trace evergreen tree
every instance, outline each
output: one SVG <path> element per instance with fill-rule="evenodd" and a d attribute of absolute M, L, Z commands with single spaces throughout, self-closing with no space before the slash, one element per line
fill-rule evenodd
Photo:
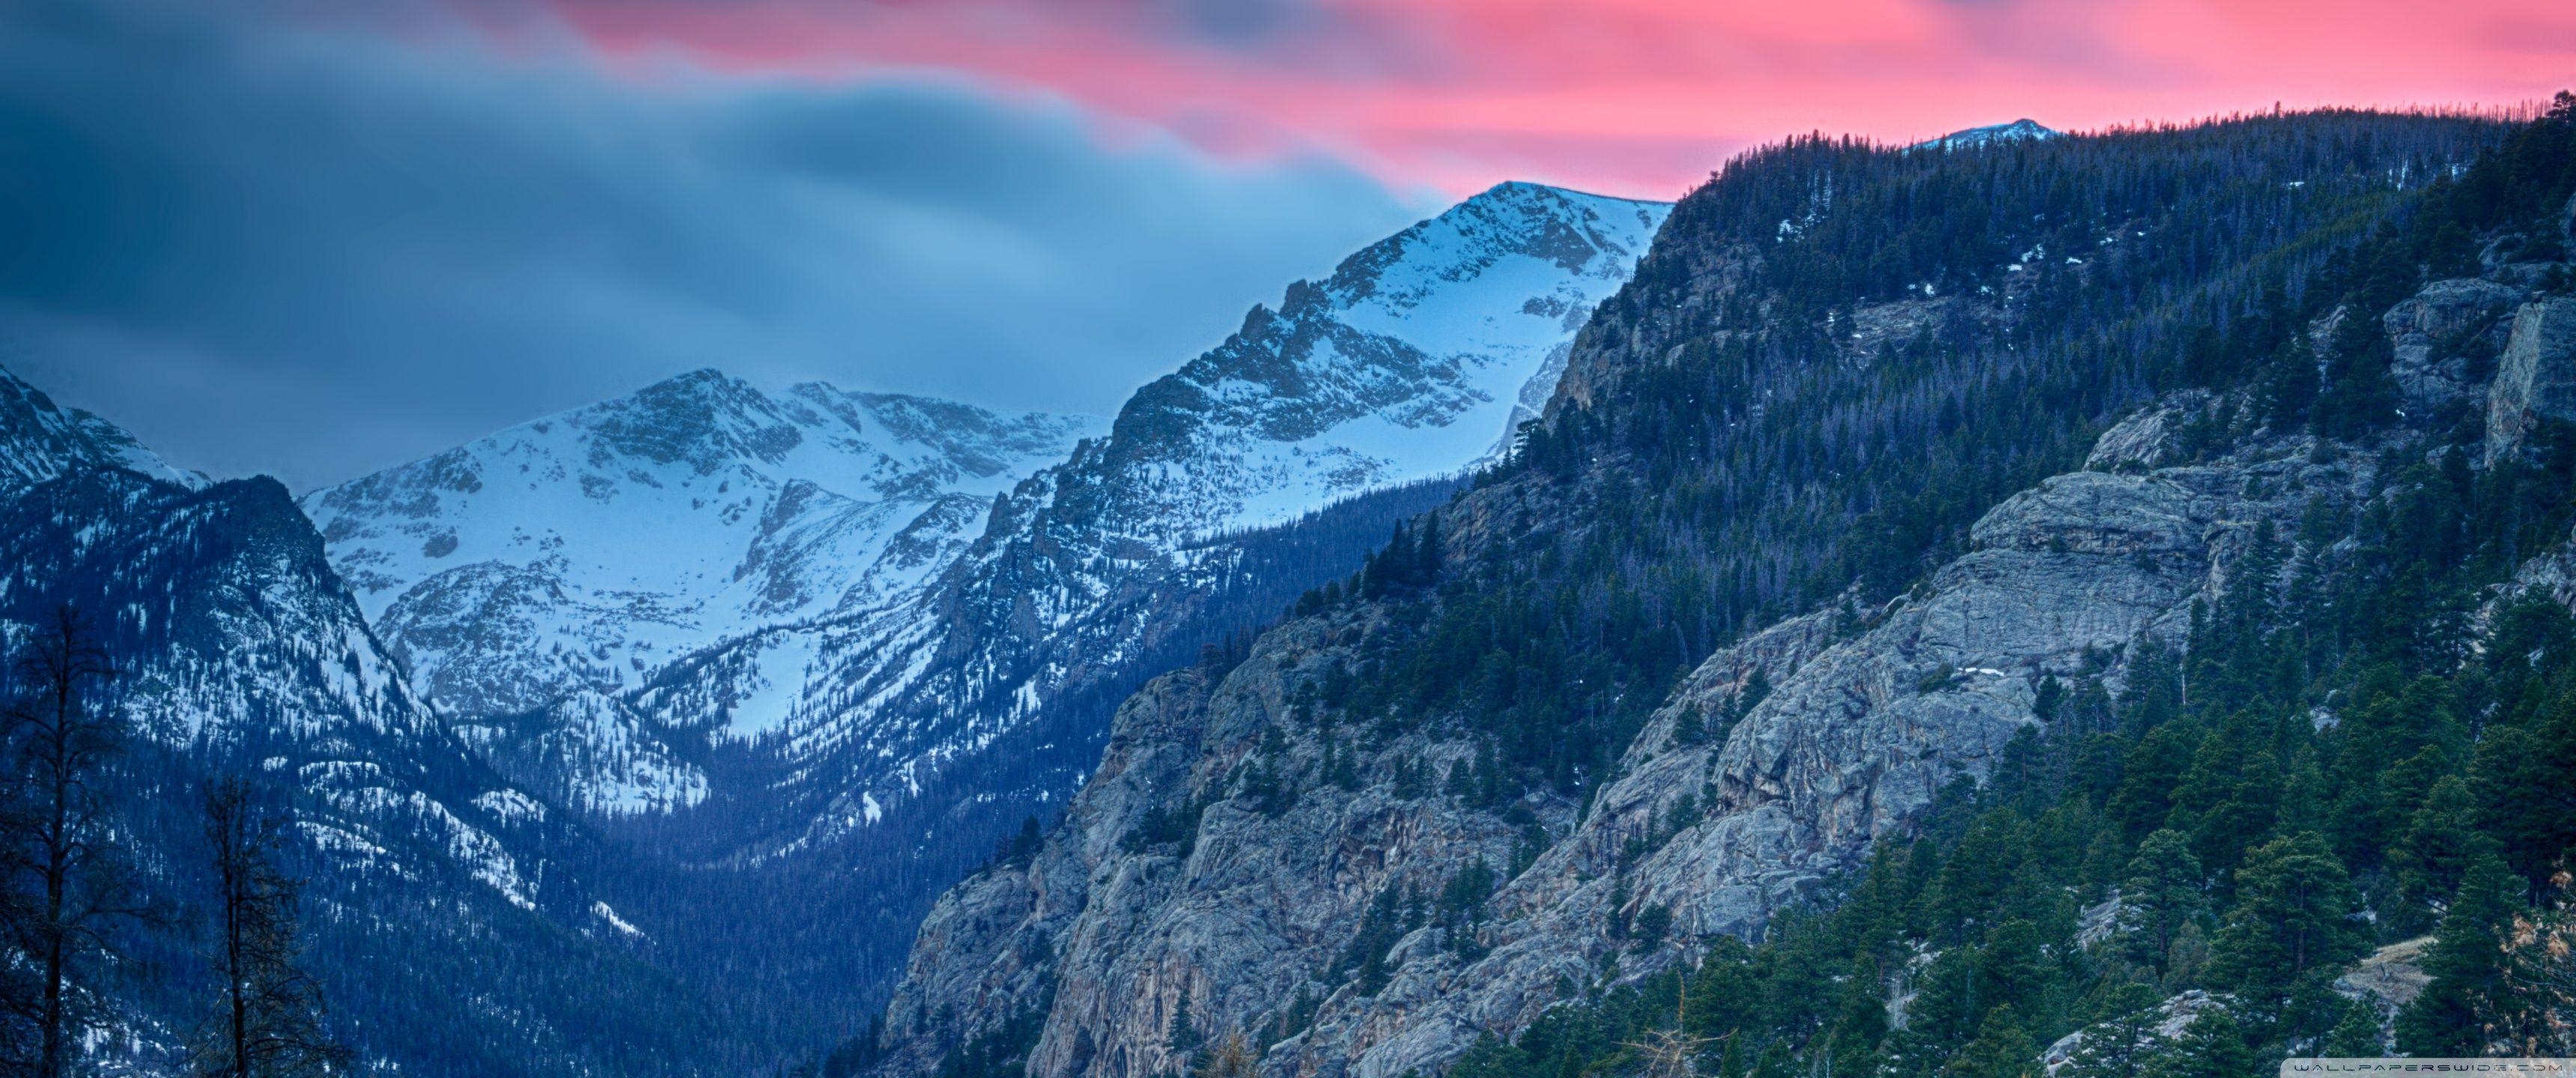
<path fill-rule="evenodd" d="M 2475 1056 L 2483 1053 L 2489 1038 L 2483 1027 L 2496 1006 L 2502 968 L 2502 933 L 2521 904 L 2522 880 L 2512 875 L 2500 857 L 2490 851 L 2473 859 L 2442 918 L 2439 932 L 2423 958 L 2423 969 L 2430 979 L 2418 997 L 2398 1015 L 2395 1025 L 2396 1046 L 2408 1054 L 2424 1056 Z"/>
<path fill-rule="evenodd" d="M 2536 908 L 2517 910 L 2502 933 L 2504 944 L 2498 990 L 2492 997 L 2490 1026 L 2503 1053 L 2559 1057 L 2576 1054 L 2576 906 L 2567 896 L 2576 889 L 2576 876 L 2562 870 L 2550 878 L 2551 897 Z"/>
<path fill-rule="evenodd" d="M 1940 1078 L 2025 1078 L 2038 1072 L 2038 1048 L 2022 1027 L 2012 1006 L 1997 1006 L 1986 1014 L 1975 1037 L 1955 1054 L 1939 1071 Z"/>
<path fill-rule="evenodd" d="M 1857 1074 L 1866 1073 L 1881 1043 L 1889 1031 L 1883 974 L 1875 957 L 1865 954 L 1855 959 L 1845 980 L 1841 1000 L 1829 1028 L 1829 1044 L 1826 1049 L 1834 1061 L 1836 1073 Z"/>
<path fill-rule="evenodd" d="M 2481 781 L 2475 785 L 2484 795 L 2480 816 L 2488 831 L 2504 844 L 2508 864 L 2528 878 L 2542 878 L 2557 867 L 2555 862 L 2576 846 L 2576 783 L 2565 782 L 2565 776 L 2576 773 L 2576 693 L 2553 699 L 2538 722 L 2504 727 L 2479 745 L 2475 770 Z"/>
<path fill-rule="evenodd" d="M 2375 1002 L 2365 999 L 2351 1002 L 2316 1051 L 2316 1055 L 2333 1058 L 2365 1058 L 2383 1056 L 2388 1048 L 2382 1036 L 2382 1014 Z"/>
<path fill-rule="evenodd" d="M 2497 850 L 2495 842 L 2476 829 L 2476 804 L 2462 775 L 2445 775 L 2434 783 L 2411 818 L 2403 836 L 2387 857 L 2391 868 L 2395 868 L 2401 897 L 2392 928 L 2403 933 L 2419 932 L 2428 925 L 2434 903 L 2459 889 L 2470 865 Z"/>
<path fill-rule="evenodd" d="M 1185 980 L 1174 1006 L 1164 1047 L 1179 1073 L 1188 1074 L 1203 1039 L 1192 1018 L 1192 987 Z"/>
<path fill-rule="evenodd" d="M 2188 837 L 2179 831 L 2161 828 L 2147 837 L 2129 863 L 2120 890 L 2119 927 L 2125 941 L 2125 950 L 2134 960 L 2161 970 L 2177 937 L 2185 927 L 2205 917 L 2208 907 L 2200 861 L 2191 851 Z"/>
<path fill-rule="evenodd" d="M 1445 554 L 1438 513 L 1425 514 L 1412 567 L 1412 580 L 1418 586 L 1426 586 L 1437 582 L 1441 576 Z"/>
<path fill-rule="evenodd" d="M 2081 1041 L 2069 1057 L 2062 1078 L 2137 1078 L 2154 1058 L 2161 1043 L 2157 1031 L 2162 1015 L 2160 994 L 2144 983 L 2122 982 L 2109 987 L 2097 1005 L 2106 1016 L 2084 1029 Z"/>
<path fill-rule="evenodd" d="M 2277 839 L 2252 850 L 2236 875 L 2237 900 L 2212 944 L 2210 974 L 2213 982 L 2256 1000 L 2279 999 L 2303 981 L 2362 951 L 2365 938 L 2354 917 L 2359 905 L 2346 871 L 2319 835 L 2304 833 Z"/>
<path fill-rule="evenodd" d="M 2195 1016 L 2165 1052 L 2160 1053 L 2147 1070 L 2148 1078 L 2246 1078 L 2263 1072 L 2264 1068 L 2248 1042 L 2245 1025 L 2231 1006 L 2206 1009 Z"/>

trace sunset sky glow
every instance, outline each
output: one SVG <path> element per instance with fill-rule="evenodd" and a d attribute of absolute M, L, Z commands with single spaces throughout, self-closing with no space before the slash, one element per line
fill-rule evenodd
<path fill-rule="evenodd" d="M 806 378 L 1034 411 L 1113 413 L 1135 387 L 1214 345 L 1292 282 L 1494 183 L 1519 179 L 1634 197 L 1676 199 L 1742 149 L 1810 130 L 1902 143 L 2024 117 L 2067 131 L 2318 105 L 2512 107 L 2576 83 L 2576 7 L 2559 0 L 2196 2 L 2192 0 L 1801 0 L 1791 3 L 1478 0 L 14 0 L 0 19 L 0 365 L 124 424 L 183 463 L 225 475 L 272 472 L 303 488 L 426 455 L 486 432 L 708 365 L 772 386 Z"/>
<path fill-rule="evenodd" d="M 1815 0 L 1794 4 L 1616 0 L 1577 5 L 1526 0 L 967 0 L 956 2 L 561 0 L 546 13 L 603 54 L 642 68 L 682 58 L 726 71 L 820 78 L 896 77 L 925 67 L 1060 95 L 1105 114 L 1157 126 L 1226 156 L 1313 150 L 1349 159 L 1392 183 L 1427 183 L 1459 195 L 1514 177 L 1644 196 L 1673 197 L 1735 148 L 1815 129 L 1899 141 L 2026 115 L 2064 130 L 2314 105 L 2508 104 L 2536 100 L 2576 75 L 2576 8 L 2532 0 L 2203 3 L 2190 0 Z"/>

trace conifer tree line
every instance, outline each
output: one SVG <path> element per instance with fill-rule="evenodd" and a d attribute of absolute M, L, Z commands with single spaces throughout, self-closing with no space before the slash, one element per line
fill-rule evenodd
<path fill-rule="evenodd" d="M 2563 259 L 2556 216 L 2576 189 L 2576 97 L 2531 116 L 2293 113 L 1946 153 L 1804 137 L 1744 155 L 1679 205 L 1630 285 L 1599 309 L 1578 343 L 1568 393 L 1475 488 L 1503 495 L 1409 521 L 1359 571 L 1288 608 L 1359 632 L 1351 658 L 1287 692 L 1284 725 L 1321 739 L 1320 763 L 1280 769 L 1274 729 L 1231 789 L 1210 793 L 1275 817 L 1304 798 L 1375 785 L 1497 814 L 1525 834 L 1510 865 L 1461 866 L 1456 896 L 1386 891 L 1365 910 L 1349 945 L 1263 1028 L 1242 1030 L 1255 1056 L 1307 1027 L 1321 993 L 1382 987 L 1394 942 L 1425 926 L 1473 956 L 1486 898 L 1556 840 L 1525 806 L 1533 796 L 1587 804 L 1683 673 L 1724 645 L 1785 617 L 1826 610 L 1846 637 L 1967 548 L 1969 526 L 2006 497 L 2078 467 L 2107 425 L 2153 399 L 2198 401 L 2173 439 L 2182 463 L 2213 461 L 2256 439 L 2316 434 L 2322 455 L 2368 455 L 2378 486 L 2360 498 L 2315 500 L 2296 528 L 2265 533 L 2230 579 L 2259 580 L 2194 613 L 2186 640 L 2133 642 L 2120 679 L 2110 663 L 2034 686 L 2041 716 L 1985 779 L 1947 788 L 1909 841 L 1890 845 L 1754 940 L 1673 938 L 1670 909 L 1638 908 L 1611 928 L 1641 962 L 1676 944 L 1685 961 L 1639 982 L 1610 966 L 1523 1032 L 1484 1040 L 1449 1071 L 1464 1078 L 1573 1078 L 1595 1074 L 2009 1078 L 2040 1074 L 2044 1049 L 2086 1030 L 2053 1077 L 2251 1075 L 2290 1052 L 2548 1044 L 2540 1031 L 2573 1028 L 2552 944 L 2576 944 L 2558 866 L 2576 839 L 2576 617 L 2543 602 L 2478 613 L 2494 586 L 2576 524 L 2576 436 L 2544 430 L 2527 457 L 2479 467 L 2474 410 L 2400 416 L 2377 315 L 2430 280 L 2480 273 L 2484 258 Z M 2401 1013 L 2349 1001 L 2332 981 L 2372 948 L 2419 939 L 2434 983 Z M 1046 1021 L 1044 1002 L 947 1049 L 940 1078 L 1020 1075 Z M 1209 802 L 1159 806 L 1125 842 L 1186 854 Z M 1687 743 L 1721 742 L 1770 689 L 1759 679 L 1673 733 Z M 1446 770 L 1380 758 L 1377 750 L 1423 729 L 1476 747 Z M 872 1031 L 811 1068 L 827 1078 L 867 1072 L 882 1044 Z M 1678 803 L 1623 866 L 1704 816 L 1710 797 Z M 1861 308 L 1920 314 L 1920 322 L 1854 347 Z M 1171 1020 L 1193 1043 L 1184 1070 L 1206 1065 L 1208 1037 L 1185 1000 Z M 1232 640 L 1202 657 L 1217 674 L 1245 653 Z"/>
<path fill-rule="evenodd" d="M 2299 314 L 2367 282 L 2383 291 L 2424 275 L 2417 249 L 2446 236 L 2447 267 L 2458 265 L 2467 232 L 2501 213 L 2482 192 L 2528 187 L 2486 176 L 2564 167 L 2510 147 L 2481 158 L 2509 129 L 2497 119 L 2329 111 L 2017 145 L 1990 152 L 1911 152 L 1811 136 L 1745 155 L 1680 204 L 1631 284 L 1602 306 L 1581 336 L 1586 348 L 1644 333 L 1672 344 L 1669 355 L 1624 358 L 1594 399 L 1528 427 L 1520 452 L 1477 484 L 1519 484 L 1537 493 L 1474 564 L 1422 563 L 1420 535 L 1440 528 L 1435 512 L 1396 536 L 1360 573 L 1300 598 L 1292 617 L 1366 599 L 1400 600 L 1357 664 L 1323 688 L 1322 710 L 1379 716 L 1477 715 L 1507 781 L 1491 785 L 1500 800 L 1536 783 L 1575 796 L 1621 752 L 1683 670 L 1738 636 L 1840 597 L 1854 611 L 1877 606 L 1965 550 L 1968 526 L 1992 504 L 2079 463 L 2107 422 L 2161 391 L 2262 382 L 2271 408 L 2305 424 L 2324 379 L 2291 353 Z M 1941 319 L 1856 358 L 1847 347 L 1850 302 L 1984 290 L 2009 317 Z M 2367 425 L 2393 414 L 2383 371 L 2349 410 Z M 1740 265 L 1732 285 L 1704 293 L 1697 276 L 1713 258 Z M 1853 265 L 1913 250 L 1883 272 Z"/>
<path fill-rule="evenodd" d="M 1775 363 L 1820 382 L 1794 341 L 1711 330 L 1704 353 L 1635 378 L 1645 387 L 1533 433 L 1525 466 L 1616 488 L 1624 478 L 1663 496 L 1603 502 L 1615 521 L 1556 554 L 1589 589 L 1525 577 L 1508 609 L 1566 622 L 1581 593 L 1646 605 L 1677 577 L 1687 596 L 1637 623 L 1665 631 L 1696 604 L 1833 595 L 1796 584 L 1798 549 L 1820 582 L 1860 580 L 1864 599 L 1899 591 L 1961 544 L 1960 529 L 2006 491 L 2076 465 L 2100 415 L 2154 392 L 2207 390 L 2177 440 L 2186 459 L 2213 460 L 2256 438 L 2313 432 L 2321 453 L 2372 454 L 2376 486 L 2357 499 L 2316 495 L 2295 528 L 2260 528 L 2218 601 L 2194 606 L 2183 640 L 2132 642 L 2124 679 L 2052 677 L 2037 687 L 2041 725 L 2020 733 L 1982 783 L 1962 778 L 1944 791 L 1911 839 L 1886 843 L 1814 903 L 1775 919 L 1761 941 L 1693 940 L 1689 962 L 1622 985 L 1615 969 L 1512 1039 L 1487 1038 L 1453 1068 L 1453 1078 L 1680 1072 L 1747 1078 L 1883 1075 L 1911 1078 L 2220 1078 L 2267 1072 L 2285 1055 L 2576 1055 L 2576 615 L 2545 596 L 2487 605 L 2526 557 L 2566 538 L 2576 511 L 2576 430 L 2546 429 L 2526 455 L 2477 466 L 2482 418 L 2473 409 L 2400 417 L 2377 315 L 2425 283 L 2507 260 L 2564 261 L 2563 212 L 2576 192 L 2576 98 L 2563 94 L 2539 117 L 2479 133 L 2457 169 L 2432 156 L 2429 184 L 2354 194 L 2353 217 L 2184 292 L 2143 277 L 2090 278 L 2161 315 L 2067 320 L 2097 363 L 2049 367 L 2045 334 L 2014 329 L 2024 357 L 1963 364 L 1982 345 L 1891 347 L 1874 373 L 1922 389 L 1923 470 L 1816 439 L 1743 444 L 1783 411 L 1808 431 L 1848 430 L 1832 400 L 1809 402 L 1776 380 L 1761 412 L 1740 405 Z M 1936 256 L 1976 237 L 1976 213 L 2048 221 L 2058 198 L 2131 184 L 2188 199 L 2227 185 L 2225 169 L 2177 187 L 2134 174 L 2088 146 L 2015 148 L 1963 160 L 1806 140 L 1754 155 L 1711 185 L 1740 206 L 1684 208 L 1757 234 L 1781 219 L 1826 237 L 1845 208 L 1860 229 L 1894 216 L 1893 269 L 1789 249 L 1763 267 L 1780 291 L 1748 298 L 1834 321 L 1828 297 L 1979 284 Z M 2262 120 L 2223 126 L 2185 158 L 2225 163 L 2266 138 L 2289 138 L 2306 161 L 2345 141 L 2423 138 L 2361 117 L 2323 116 L 2301 134 Z M 1463 585 L 1424 600 L 1417 635 L 1384 660 L 1399 686 L 1415 665 L 1475 687 L 1476 649 L 1440 650 L 1458 610 L 1498 621 Z M 1760 520 L 1729 486 L 1740 458 L 1791 469 L 1763 493 L 1824 489 L 1816 516 Z M 2430 977 L 2402 1007 L 2335 982 L 2381 947 Z M 1728 561 L 1746 548 L 1710 536 L 1766 535 L 1788 570 L 1774 577 Z M 1970 222 L 1957 225 L 1957 194 L 1906 201 L 1952 169 L 1979 179 Z M 1913 493 L 1832 480 L 1834 462 L 1911 477 Z M 1914 262 L 1906 215 L 1956 226 Z M 1643 910 L 1622 926 L 1642 957 L 1662 941 Z M 1817 524 L 1881 523 L 1873 537 L 1837 545 Z M 1780 172 L 1738 173 L 1785 161 L 1817 182 L 1784 196 Z M 1591 668 L 1649 685 L 1650 659 Z M 1626 317 L 1655 318 L 1653 289 L 1630 290 Z M 2034 313 L 2096 299 L 2032 290 Z M 2341 309 L 2367 330 L 2309 336 Z M 2540 295 L 2571 289 L 2563 270 L 2533 280 Z M 1796 211 L 1828 193 L 1833 211 L 1804 219 Z"/>
<path fill-rule="evenodd" d="M 56 1078 L 84 1074 L 136 1047 L 129 1026 L 141 1016 L 120 1010 L 121 991 L 175 975 L 154 960 L 174 946 L 196 959 L 191 991 L 203 1022 L 189 1033 L 182 1072 L 212 1078 L 317 1077 L 351 1072 L 353 1056 L 326 1028 L 319 986 L 303 972 L 298 880 L 285 869 L 283 841 L 288 818 L 266 793 L 239 779 L 218 779 L 202 789 L 203 844 L 192 851 L 138 850 L 127 790 L 139 782 L 130 765 L 139 743 L 115 697 L 120 671 L 81 612 L 64 605 L 40 625 L 14 628 L 0 726 L 0 962 L 0 1074 Z"/>

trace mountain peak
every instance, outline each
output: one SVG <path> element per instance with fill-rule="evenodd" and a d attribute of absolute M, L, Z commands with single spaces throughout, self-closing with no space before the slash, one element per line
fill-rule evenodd
<path fill-rule="evenodd" d="M 2044 126 L 2027 117 L 2010 122 L 1967 128 L 1930 140 L 1914 144 L 1910 149 L 1972 149 L 1999 143 L 2045 140 L 2058 137 L 2063 133 Z"/>
<path fill-rule="evenodd" d="M 855 602 L 865 605 L 922 582 L 917 550 L 962 545 L 959 504 L 983 505 L 1027 474 L 1062 458 L 1097 420 L 1041 415 L 997 415 L 978 407 L 927 398 L 854 392 L 811 381 L 774 394 L 722 370 L 702 369 L 668 378 L 626 395 L 519 424 L 428 458 L 310 494 L 303 505 L 329 541 L 331 558 L 389 642 L 406 656 L 418 681 L 468 717 L 532 710 L 575 688 L 608 693 L 635 685 L 648 670 L 698 648 Z"/>
<path fill-rule="evenodd" d="M 1408 308 L 1427 292 L 1478 278 L 1501 262 L 1521 255 L 1556 265 L 1556 272 L 1577 275 L 1600 272 L 1623 278 L 1671 208 L 1670 203 L 1597 195 L 1522 181 L 1505 181 L 1346 258 L 1314 296 L 1344 310 L 1372 302 L 1398 309 Z"/>
<path fill-rule="evenodd" d="M 1461 207 L 1503 201 L 1524 201 L 1536 198 L 1572 203 L 1600 203 L 1666 206 L 1670 204 L 1668 200 L 1641 199 L 1601 194 L 1523 180 L 1504 180 L 1459 203 Z"/>
<path fill-rule="evenodd" d="M 206 485 L 206 477 L 169 465 L 122 428 L 85 410 L 60 406 L 40 390 L 5 369 L 0 369 L 0 484 L 19 486 L 45 481 L 67 472 L 111 468 L 125 468 L 156 479 L 194 488 Z"/>

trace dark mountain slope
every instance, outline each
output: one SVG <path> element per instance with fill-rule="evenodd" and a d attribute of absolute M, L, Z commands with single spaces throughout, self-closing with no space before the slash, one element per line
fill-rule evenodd
<path fill-rule="evenodd" d="M 0 618 L 14 647 L 64 603 L 85 615 L 118 672 L 104 704 L 121 711 L 134 733 L 114 772 L 122 848 L 172 923 L 121 927 L 127 972 L 83 984 L 104 1007 L 94 1050 L 167 1063 L 201 1020 L 209 983 L 204 968 L 201 791 L 213 778 L 241 776 L 295 820 L 286 853 L 305 886 L 309 957 L 339 1030 L 370 1064 L 422 1075 L 684 1074 L 745 1059 L 742 1043 L 706 997 L 688 992 L 648 962 L 654 945 L 620 929 L 616 905 L 583 876 L 603 851 L 567 814 L 502 780 L 464 748 L 434 711 L 414 697 L 325 560 L 321 541 L 282 486 L 266 478 L 190 487 L 126 469 L 132 449 L 100 466 L 81 455 L 54 456 L 41 479 L 0 489 Z"/>

